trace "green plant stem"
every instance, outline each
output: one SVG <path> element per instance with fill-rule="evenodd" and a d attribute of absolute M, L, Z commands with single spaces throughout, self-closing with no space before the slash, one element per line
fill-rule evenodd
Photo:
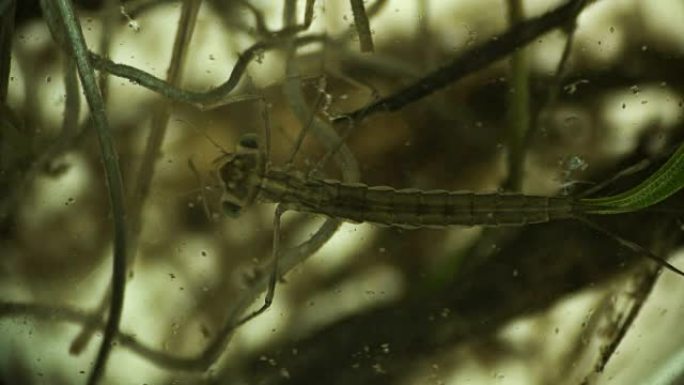
<path fill-rule="evenodd" d="M 656 204 L 676 193 L 684 187 L 684 144 L 683 142 L 663 166 L 638 185 L 622 193 L 606 197 L 581 199 L 580 204 L 585 205 L 584 212 L 591 214 L 615 214 L 638 211 Z"/>
<path fill-rule="evenodd" d="M 529 67 L 525 47 L 521 47 L 511 55 L 510 64 L 510 74 L 509 90 L 507 94 L 508 103 L 508 123 L 506 127 L 506 140 L 508 148 L 508 178 L 505 188 L 512 191 L 517 191 L 521 189 L 525 156 L 524 140 L 530 125 Z M 510 25 L 516 25 L 523 22 L 523 12 L 521 0 L 508 0 Z"/>
<path fill-rule="evenodd" d="M 95 73 L 88 56 L 88 49 L 79 23 L 69 0 L 42 0 L 41 5 L 48 21 L 55 40 L 62 44 L 75 59 L 79 75 L 90 110 L 100 147 L 114 223 L 114 239 L 112 273 L 111 301 L 103 339 L 96 359 L 88 379 L 88 384 L 97 384 L 103 375 L 119 326 L 123 308 L 126 277 L 126 257 L 127 247 L 123 184 L 118 162 L 118 157 L 105 112 L 105 105 L 97 83 Z"/>
<path fill-rule="evenodd" d="M 136 181 L 128 195 L 129 218 L 128 251 L 129 260 L 128 264 L 133 264 L 133 260 L 137 252 L 138 239 L 142 226 L 142 209 L 149 194 L 150 187 L 154 172 L 154 167 L 164 140 L 170 111 L 169 100 L 163 100 L 156 108 L 152 120 L 150 132 L 147 140 L 142 162 L 138 171 Z M 181 83 L 182 70 L 188 47 L 194 29 L 195 23 L 201 0 L 191 0 L 183 3 L 179 24 L 167 76 L 168 84 L 176 86 Z M 73 340 L 70 350 L 70 354 L 79 354 L 87 344 L 96 330 L 96 323 L 85 324 L 83 329 Z M 104 312 L 110 300 L 110 296 L 106 295 L 102 299 L 96 313 Z"/>
<path fill-rule="evenodd" d="M 4 103 L 6 100 L 9 84 L 9 78 L 11 59 L 12 40 L 14 29 L 14 20 L 16 8 L 16 1 L 12 0 L 6 0 L 0 3 L 0 103 Z"/>
<path fill-rule="evenodd" d="M 374 52 L 374 46 L 368 16 L 366 12 L 363 0 L 350 0 L 352 10 L 354 19 L 354 24 L 358 34 L 361 52 Z"/>

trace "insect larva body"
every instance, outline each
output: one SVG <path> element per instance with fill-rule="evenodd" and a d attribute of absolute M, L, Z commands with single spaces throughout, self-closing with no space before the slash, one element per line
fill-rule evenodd
<path fill-rule="evenodd" d="M 390 187 L 343 183 L 339 181 L 307 178 L 301 174 L 283 169 L 270 167 L 255 140 L 242 140 L 235 154 L 226 154 L 217 161 L 218 165 L 215 174 L 217 182 L 222 188 L 221 206 L 228 215 L 236 217 L 243 208 L 257 201 L 277 203 L 274 217 L 273 264 L 263 305 L 235 324 L 240 325 L 263 313 L 273 301 L 279 269 L 280 218 L 285 211 L 290 210 L 320 214 L 336 219 L 406 228 L 438 228 L 455 225 L 462 226 L 519 226 L 556 220 L 574 218 L 619 240 L 621 244 L 654 260 L 669 270 L 684 276 L 684 272 L 643 247 L 616 237 L 583 217 L 587 214 L 602 213 L 603 207 L 592 200 L 563 197 L 536 196 L 511 193 L 477 193 L 440 190 L 396 189 Z"/>
<path fill-rule="evenodd" d="M 469 226 L 517 226 L 573 217 L 576 207 L 572 198 L 537 196 L 508 193 L 476 193 L 439 190 L 397 189 L 384 186 L 369 186 L 362 184 L 346 184 L 333 180 L 306 179 L 298 175 L 272 168 L 262 176 L 257 198 L 263 201 L 283 203 L 287 209 L 322 214 L 355 222 L 368 222 L 381 225 L 408 228 L 430 227 L 437 228 L 454 225 Z"/>

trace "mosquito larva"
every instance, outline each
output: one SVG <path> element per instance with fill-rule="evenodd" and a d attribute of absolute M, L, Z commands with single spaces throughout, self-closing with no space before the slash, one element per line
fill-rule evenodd
<path fill-rule="evenodd" d="M 223 210 L 228 216 L 237 217 L 243 208 L 255 202 L 277 203 L 274 219 L 274 227 L 272 267 L 268 288 L 264 303 L 260 308 L 234 324 L 234 328 L 245 323 L 268 309 L 273 299 L 278 270 L 279 241 L 280 237 L 280 218 L 285 211 L 290 210 L 325 215 L 332 218 L 412 229 L 419 228 L 441 228 L 449 226 L 484 226 L 488 227 L 519 226 L 565 219 L 576 219 L 616 240 L 622 245 L 642 254 L 671 271 L 684 276 L 683 272 L 662 258 L 635 243 L 625 240 L 587 219 L 586 214 L 602 213 L 602 208 L 591 199 L 556 196 L 540 196 L 498 192 L 492 193 L 459 192 L 443 190 L 398 189 L 386 186 L 369 186 L 359 183 L 351 184 L 333 180 L 310 178 L 286 168 L 270 167 L 254 136 L 245 136 L 240 141 L 236 152 L 225 154 L 216 160 L 215 178 L 222 189 L 221 205 Z"/>
<path fill-rule="evenodd" d="M 218 160 L 217 178 L 224 189 L 221 201 L 224 211 L 231 216 L 237 216 L 242 208 L 256 201 L 282 204 L 284 209 L 325 215 L 354 222 L 368 222 L 380 225 L 407 228 L 440 228 L 453 225 L 470 226 L 519 226 L 561 219 L 573 218 L 581 207 L 575 199 L 568 197 L 557 197 L 526 195 L 514 193 L 477 193 L 440 190 L 398 189 L 386 186 L 369 186 L 361 183 L 349 184 L 335 180 L 308 178 L 291 171 L 269 166 L 264 160 L 256 142 L 241 142 L 236 153 L 225 155 Z"/>

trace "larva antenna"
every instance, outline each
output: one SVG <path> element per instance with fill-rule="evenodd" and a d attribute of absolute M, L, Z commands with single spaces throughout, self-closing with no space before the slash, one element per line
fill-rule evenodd
<path fill-rule="evenodd" d="M 200 134 L 207 139 L 209 143 L 210 143 L 219 150 L 222 154 L 227 154 L 231 152 L 229 151 L 228 151 L 217 142 L 203 130 L 202 130 L 198 127 L 190 122 L 186 121 L 182 119 L 175 119 L 176 122 L 184 123 Z"/>
<path fill-rule="evenodd" d="M 191 156 L 188 160 L 188 165 L 190 169 L 191 169 L 197 180 L 200 185 L 200 193 L 202 201 L 202 206 L 206 216 L 210 221 L 215 221 L 216 218 L 212 215 L 207 202 L 208 201 L 205 192 L 206 185 L 205 187 L 204 181 L 196 167 Z"/>

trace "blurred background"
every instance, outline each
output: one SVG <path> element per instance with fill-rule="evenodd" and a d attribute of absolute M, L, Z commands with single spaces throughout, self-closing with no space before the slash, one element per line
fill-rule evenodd
<path fill-rule="evenodd" d="M 271 257 L 274 205 L 259 203 L 244 209 L 239 218 L 224 217 L 216 210 L 215 159 L 234 149 L 241 135 L 251 132 L 270 142 L 270 164 L 285 166 L 302 128 L 310 128 L 292 167 L 305 173 L 319 166 L 330 149 L 317 140 L 315 118 L 325 122 L 401 92 L 439 68 L 491 55 L 491 64 L 473 66 L 457 81 L 444 81 L 425 97 L 391 111 L 379 111 L 351 124 L 330 124 L 358 163 L 362 183 L 400 188 L 439 189 L 483 192 L 514 191 L 538 195 L 573 195 L 644 159 L 653 161 L 643 171 L 617 180 L 599 193 L 606 196 L 636 184 L 655 170 L 684 136 L 684 3 L 677 0 L 601 0 L 588 2 L 577 16 L 564 17 L 528 44 L 481 50 L 519 24 L 560 8 L 565 2 L 546 0 L 365 1 L 371 34 L 365 37 L 348 1 L 104 1 L 74 2 L 89 48 L 101 55 L 166 80 L 169 66 L 183 68 L 175 81 L 183 89 L 205 93 L 228 80 L 236 64 L 249 63 L 226 99 L 211 108 L 162 97 L 133 79 L 99 74 L 125 185 L 128 226 L 132 245 L 121 331 L 102 382 L 108 384 L 562 384 L 677 384 L 684 368 L 681 294 L 684 281 L 580 222 L 566 221 L 512 228 L 403 229 L 344 223 L 314 255 L 291 252 L 270 310 L 229 334 L 225 327 L 262 303 L 261 286 Z M 84 384 L 102 339 L 101 319 L 111 276 L 112 222 L 101 158 L 85 99 L 77 90 L 73 63 L 53 40 L 37 1 L 3 2 L 2 56 L 11 66 L 3 81 L 0 141 L 0 382 L 4 384 Z M 683 266 L 676 253 L 682 242 L 681 193 L 650 210 L 595 220 L 602 226 Z M 311 238 L 326 218 L 290 212 L 283 216 L 282 248 L 290 249 Z M 344 168 L 332 161 L 323 165 L 324 178 L 345 180 Z M 179 26 L 187 31 L 182 55 L 174 45 Z M 198 175 L 187 164 L 192 159 Z"/>

